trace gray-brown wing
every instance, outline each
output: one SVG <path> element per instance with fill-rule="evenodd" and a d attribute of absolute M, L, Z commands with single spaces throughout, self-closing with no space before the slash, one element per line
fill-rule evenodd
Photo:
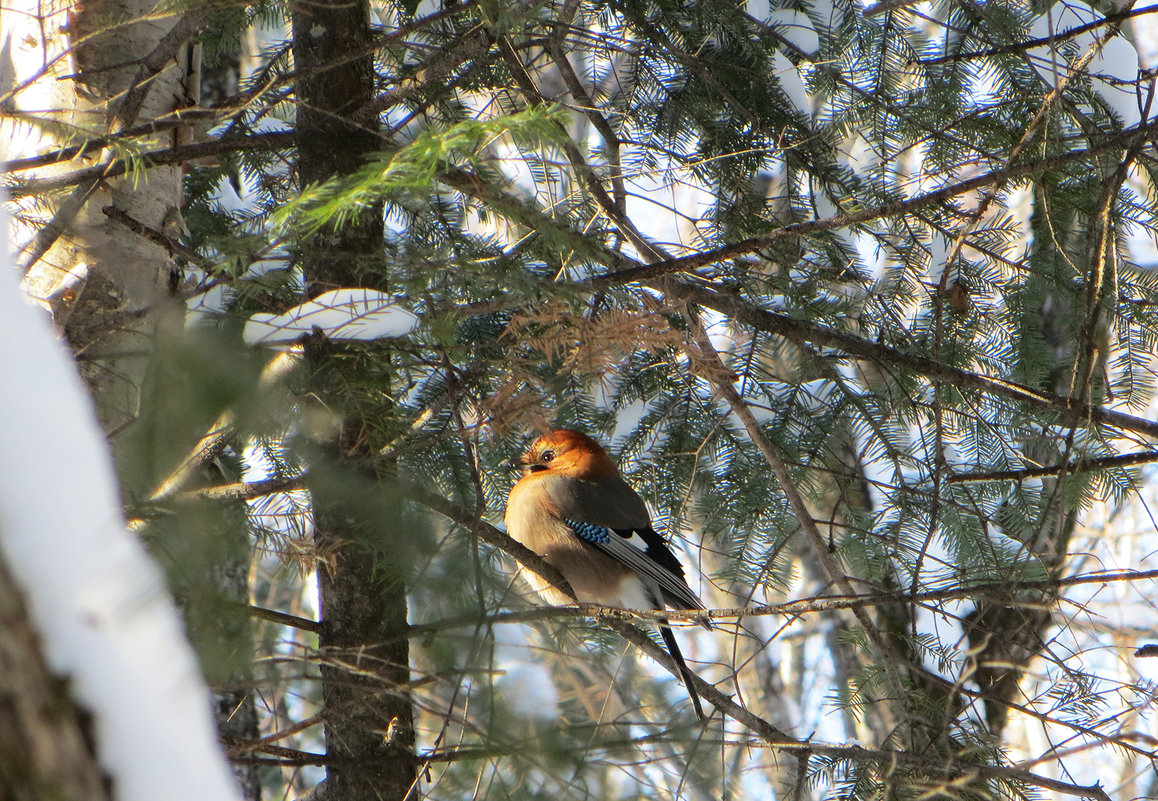
<path fill-rule="evenodd" d="M 650 518 L 646 505 L 640 496 L 620 477 L 597 482 L 580 480 L 562 476 L 552 476 L 543 480 L 542 486 L 562 517 L 570 518 L 583 522 L 615 529 L 631 529 L 650 527 Z"/>
<path fill-rule="evenodd" d="M 651 526 L 649 513 L 642 498 L 620 477 L 598 482 L 579 480 L 562 476 L 552 476 L 542 485 L 559 513 L 577 536 L 623 564 L 660 591 L 663 601 L 673 608 L 703 609 L 703 603 L 687 584 L 682 567 L 661 536 Z"/>
<path fill-rule="evenodd" d="M 624 564 L 647 583 L 658 589 L 664 603 L 671 607 L 681 609 L 705 609 L 703 603 L 687 584 L 682 567 L 661 536 L 649 526 L 633 529 L 613 529 L 564 516 L 565 522 L 578 537 Z"/>

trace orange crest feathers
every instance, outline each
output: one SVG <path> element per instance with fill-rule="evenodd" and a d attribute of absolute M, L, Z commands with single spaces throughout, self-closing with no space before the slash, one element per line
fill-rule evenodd
<path fill-rule="evenodd" d="M 576 478 L 587 479 L 597 479 L 618 474 L 616 467 L 599 443 L 585 434 L 571 429 L 558 429 L 536 439 L 521 460 L 532 471 L 545 470 L 564 473 Z"/>

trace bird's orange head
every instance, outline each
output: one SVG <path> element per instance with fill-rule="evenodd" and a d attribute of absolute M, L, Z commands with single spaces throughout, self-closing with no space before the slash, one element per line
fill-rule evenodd
<path fill-rule="evenodd" d="M 595 480 L 617 475 L 618 471 L 610 458 L 601 446 L 592 438 L 580 432 L 569 429 L 558 429 L 536 439 L 521 459 L 523 465 L 529 472 L 549 471 L 580 479 Z"/>

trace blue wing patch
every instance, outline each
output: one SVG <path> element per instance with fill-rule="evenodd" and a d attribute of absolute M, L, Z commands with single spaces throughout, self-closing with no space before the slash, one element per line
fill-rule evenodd
<path fill-rule="evenodd" d="M 604 527 L 588 523 L 579 522 L 565 517 L 564 521 L 577 536 L 586 541 L 598 545 L 604 545 L 610 542 L 611 531 Z"/>
<path fill-rule="evenodd" d="M 599 546 L 610 545 L 613 534 L 642 554 L 648 559 L 680 578 L 685 578 L 682 566 L 668 548 L 662 537 L 651 528 L 635 529 L 613 529 L 589 523 L 577 521 L 571 518 L 564 518 L 564 521 L 575 534 L 586 542 Z"/>
<path fill-rule="evenodd" d="M 644 578 L 646 584 L 651 584 L 657 592 L 656 601 L 661 609 L 664 602 L 674 608 L 704 609 L 703 603 L 687 585 L 682 567 L 661 536 L 650 527 L 631 529 L 614 529 L 565 517 L 563 521 L 577 537 L 602 551 Z"/>

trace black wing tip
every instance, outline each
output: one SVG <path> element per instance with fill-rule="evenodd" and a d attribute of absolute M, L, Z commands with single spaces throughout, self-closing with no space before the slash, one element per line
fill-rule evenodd
<path fill-rule="evenodd" d="M 665 538 L 650 526 L 645 526 L 628 529 L 611 529 L 625 539 L 629 539 L 634 535 L 638 534 L 647 547 L 645 553 L 651 560 L 682 580 L 686 581 L 683 567 L 678 558 L 671 549 Z"/>
<path fill-rule="evenodd" d="M 700 698 L 694 684 L 694 675 L 686 663 L 672 631 L 667 625 L 660 625 L 661 635 L 674 662 L 675 662 L 696 714 L 701 722 L 706 722 L 708 719 L 704 712 Z"/>

